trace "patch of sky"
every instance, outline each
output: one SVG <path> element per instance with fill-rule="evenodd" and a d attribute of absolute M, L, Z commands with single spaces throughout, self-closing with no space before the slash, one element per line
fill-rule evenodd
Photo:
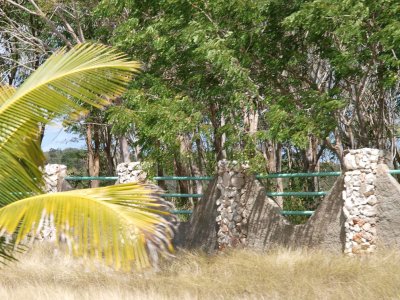
<path fill-rule="evenodd" d="M 48 151 L 53 148 L 54 149 L 77 148 L 81 149 L 85 147 L 85 143 L 84 139 L 77 134 L 70 133 L 65 130 L 60 122 L 53 122 L 53 123 L 46 125 L 44 136 L 42 143 L 42 151 Z"/>

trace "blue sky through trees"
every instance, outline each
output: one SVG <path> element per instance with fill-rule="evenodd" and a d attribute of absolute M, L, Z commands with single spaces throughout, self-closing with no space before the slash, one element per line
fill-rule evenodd
<path fill-rule="evenodd" d="M 83 138 L 76 134 L 70 133 L 65 131 L 65 130 L 60 123 L 53 123 L 46 126 L 44 137 L 42 143 L 42 151 L 48 151 L 52 148 L 54 149 L 77 148 L 85 148 L 85 142 Z"/>

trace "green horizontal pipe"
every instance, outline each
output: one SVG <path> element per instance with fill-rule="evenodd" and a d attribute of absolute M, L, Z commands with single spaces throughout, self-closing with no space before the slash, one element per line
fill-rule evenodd
<path fill-rule="evenodd" d="M 256 179 L 280 178 L 286 178 L 309 177 L 319 177 L 336 176 L 340 176 L 342 172 L 339 171 L 335 172 L 323 172 L 301 173 L 274 173 L 263 175 L 256 175 Z M 193 176 L 159 176 L 157 177 L 153 177 L 153 180 L 159 181 L 162 180 L 211 180 L 214 178 L 211 176 L 197 176 L 199 177 Z M 68 176 L 64 178 L 67 180 L 76 180 L 74 181 L 83 180 L 96 180 L 113 181 L 119 178 L 116 176 Z M 398 170 L 389 170 L 389 174 L 400 174 L 400 169 Z"/>
<path fill-rule="evenodd" d="M 192 214 L 192 210 L 172 210 L 171 213 L 174 214 Z"/>
<path fill-rule="evenodd" d="M 211 180 L 214 178 L 210 176 L 200 176 L 196 177 L 186 176 L 160 176 L 158 177 L 153 177 L 153 180 L 159 181 L 164 180 Z"/>
<path fill-rule="evenodd" d="M 202 194 L 184 194 L 174 193 L 171 193 L 167 194 L 162 194 L 159 196 L 164 197 L 171 198 L 173 197 L 182 198 L 189 197 L 196 198 L 200 198 L 204 195 Z"/>
<path fill-rule="evenodd" d="M 320 192 L 266 192 L 267 196 L 272 196 L 270 197 L 279 196 L 288 196 L 307 197 L 315 197 L 327 195 L 328 192 L 322 191 L 318 191 Z"/>
<path fill-rule="evenodd" d="M 256 175 L 256 178 L 259 179 L 278 178 L 287 178 L 306 177 L 317 177 L 336 176 L 340 176 L 342 172 L 312 172 L 314 173 L 309 172 L 311 173 L 273 173 L 265 175 Z"/>
<path fill-rule="evenodd" d="M 66 175 L 65 180 L 72 180 L 76 181 L 85 180 L 93 180 L 110 181 L 114 181 L 118 179 L 118 177 L 116 176 L 108 176 L 110 177 L 104 176 L 67 176 Z"/>
<path fill-rule="evenodd" d="M 297 215 L 306 216 L 310 216 L 315 212 L 313 211 L 280 211 L 280 214 L 283 215 Z"/>
<path fill-rule="evenodd" d="M 313 211 L 280 211 L 280 214 L 283 215 L 295 215 L 306 216 L 310 216 L 315 212 Z M 172 213 L 175 214 L 192 214 L 192 210 L 174 210 L 170 212 Z"/>

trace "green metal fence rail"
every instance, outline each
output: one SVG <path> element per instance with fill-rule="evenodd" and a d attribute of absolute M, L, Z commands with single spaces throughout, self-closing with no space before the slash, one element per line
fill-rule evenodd
<path fill-rule="evenodd" d="M 256 175 L 256 179 L 285 178 L 308 177 L 338 176 L 342 173 L 340 172 L 316 172 L 312 173 L 275 173 L 264 175 Z M 195 180 L 209 181 L 214 178 L 211 176 L 157 176 L 152 178 L 154 181 L 178 181 L 182 180 L 186 181 Z M 317 192 L 267 192 L 266 195 L 271 197 L 280 196 L 314 197 L 325 196 L 328 192 L 321 191 Z M 65 180 L 82 181 L 96 180 L 107 181 L 115 181 L 119 178 L 116 176 L 66 176 Z M 166 194 L 161 194 L 161 197 L 168 198 L 201 198 L 204 194 L 191 194 L 171 193 Z M 288 215 L 311 216 L 314 211 L 289 211 L 284 210 L 280 211 L 280 215 Z M 185 214 L 187 215 L 192 214 L 192 210 L 172 210 L 172 214 Z M 399 171 L 400 175 L 400 169 L 395 171 Z"/>
<path fill-rule="evenodd" d="M 79 181 L 89 181 L 93 180 L 108 181 L 115 181 L 119 178 L 116 176 L 66 176 L 64 180 Z M 175 181 L 182 180 L 208 180 L 208 181 L 214 178 L 210 176 L 200 176 L 196 177 L 190 176 L 165 176 L 161 177 L 153 177 L 153 180 L 159 181 L 164 180 L 177 180 Z M 165 194 L 161 194 L 160 196 L 166 198 L 201 198 L 204 194 L 194 194 L 172 193 Z M 173 210 L 172 213 L 177 214 L 190 214 L 193 212 L 190 210 Z"/>
<path fill-rule="evenodd" d="M 340 176 L 342 172 L 312 172 L 308 173 L 272 173 L 264 175 L 260 174 L 255 176 L 257 179 L 261 179 L 280 178 L 290 178 L 309 177 L 323 177 L 336 176 Z"/>
<path fill-rule="evenodd" d="M 199 177 L 192 176 L 165 176 L 159 177 L 159 176 L 157 177 L 153 177 L 153 180 L 159 181 L 164 180 L 198 180 L 209 181 L 213 179 L 213 177 L 209 176 L 197 176 Z"/>
<path fill-rule="evenodd" d="M 162 197 L 169 198 L 191 198 L 200 198 L 204 195 L 202 194 L 185 194 L 173 193 L 169 193 L 167 194 L 163 194 L 159 195 Z"/>
<path fill-rule="evenodd" d="M 283 215 L 290 215 L 295 216 L 293 215 L 300 216 L 309 216 L 313 215 L 314 211 L 280 211 L 280 214 Z"/>
<path fill-rule="evenodd" d="M 322 191 L 318 191 L 316 192 L 267 192 L 266 195 L 271 197 L 282 196 L 288 196 L 305 197 L 318 197 L 327 195 L 328 192 Z"/>
<path fill-rule="evenodd" d="M 316 177 L 328 177 L 339 176 L 342 174 L 339 170 L 334 172 L 321 172 L 299 173 L 281 173 L 259 174 L 255 176 L 258 179 L 289 178 Z M 325 191 L 309 192 L 294 192 L 290 191 L 288 192 L 267 192 L 266 195 L 270 197 L 282 196 L 283 197 L 287 196 L 304 197 L 320 197 L 329 194 Z M 164 181 L 196 180 L 209 181 L 213 179 L 213 177 L 209 176 L 158 176 L 153 178 L 153 180 L 158 181 L 166 180 Z M 68 176 L 64 179 L 77 181 L 82 180 L 92 180 L 115 181 L 119 178 L 116 176 L 100 176 L 96 177 L 90 176 Z M 203 194 L 191 194 L 169 193 L 167 194 L 163 194 L 160 196 L 167 198 L 201 198 Z M 281 215 L 300 216 L 311 216 L 315 211 L 291 211 L 283 210 L 279 212 Z M 192 210 L 173 210 L 172 213 L 177 214 L 191 214 Z M 400 170 L 389 170 L 389 174 L 400 174 Z"/>
<path fill-rule="evenodd" d="M 105 181 L 115 181 L 119 178 L 116 176 L 67 176 L 66 175 L 65 180 L 80 181 L 96 180 Z"/>
<path fill-rule="evenodd" d="M 190 214 L 188 215 L 192 214 L 192 210 L 172 210 L 171 213 L 174 214 Z"/>

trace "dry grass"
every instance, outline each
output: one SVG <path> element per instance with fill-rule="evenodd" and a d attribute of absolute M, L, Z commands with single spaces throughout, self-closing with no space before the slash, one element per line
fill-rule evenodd
<path fill-rule="evenodd" d="M 293 251 L 279 249 L 266 254 L 244 251 L 235 251 L 230 253 L 212 256 L 193 253 L 179 253 L 176 259 L 162 265 L 159 272 L 152 271 L 140 274 L 132 272 L 127 274 L 98 266 L 89 266 L 63 255 L 54 255 L 50 249 L 41 247 L 21 257 L 21 261 L 10 265 L 0 270 L 0 299 L 176 299 L 396 299 L 400 298 L 400 252 L 387 252 L 383 254 L 360 258 L 351 258 L 314 251 L 297 250 Z"/>

